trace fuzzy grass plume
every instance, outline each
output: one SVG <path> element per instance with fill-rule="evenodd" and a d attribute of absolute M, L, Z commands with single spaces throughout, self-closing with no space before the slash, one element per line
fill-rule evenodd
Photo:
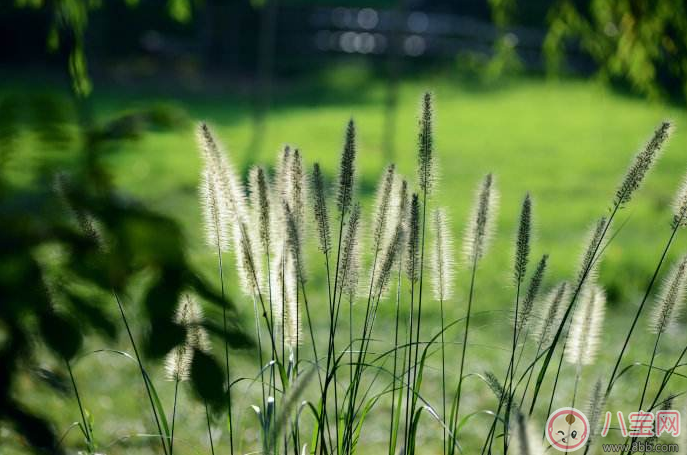
<path fill-rule="evenodd" d="M 687 226 L 687 174 L 683 179 L 674 199 L 672 207 L 673 211 L 673 222 L 672 227 L 674 228 Z"/>
<path fill-rule="evenodd" d="M 189 379 L 194 350 L 209 352 L 210 346 L 208 336 L 205 330 L 202 326 L 203 320 L 203 315 L 202 310 L 197 300 L 190 295 L 184 294 L 181 298 L 175 313 L 174 322 L 183 327 L 186 331 L 186 338 L 184 344 L 176 347 L 168 354 L 165 360 L 165 369 L 167 379 L 173 381 L 185 381 Z"/>
<path fill-rule="evenodd" d="M 253 212 L 252 217 L 258 231 L 259 243 L 263 252 L 269 252 L 271 244 L 271 235 L 270 228 L 271 222 L 270 205 L 271 191 L 264 168 L 256 166 L 252 168 L 249 174 L 249 184 L 251 208 Z"/>
<path fill-rule="evenodd" d="M 418 180 L 421 191 L 430 192 L 432 188 L 434 176 L 433 175 L 434 170 L 433 143 L 433 108 L 432 106 L 433 102 L 431 92 L 427 92 L 423 95 L 421 114 L 419 122 L 418 147 L 419 151 L 418 156 Z"/>
<path fill-rule="evenodd" d="M 445 209 L 440 208 L 434 210 L 432 214 L 431 227 L 434 236 L 434 240 L 431 255 L 431 274 L 434 298 L 440 301 L 445 301 L 451 298 L 453 294 L 454 280 L 453 240 L 451 234 L 447 215 Z"/>
<path fill-rule="evenodd" d="M 377 269 L 374 282 L 375 290 L 375 295 L 381 298 L 387 290 L 394 266 L 399 259 L 407 233 L 408 221 L 409 216 L 408 211 L 408 201 L 407 182 L 403 179 L 394 193 L 393 208 L 394 206 L 394 215 L 392 218 L 395 224 L 393 232 L 386 244 L 381 258 L 380 265 Z"/>
<path fill-rule="evenodd" d="M 388 240 L 389 232 L 388 226 L 391 219 L 389 215 L 392 209 L 391 204 L 393 197 L 393 188 L 396 176 L 395 167 L 392 163 L 386 169 L 377 188 L 374 210 L 372 240 L 373 250 L 376 254 L 383 248 L 385 240 Z"/>
<path fill-rule="evenodd" d="M 466 263 L 472 264 L 478 262 L 483 256 L 488 248 L 494 228 L 496 213 L 498 202 L 498 195 L 495 187 L 493 175 L 491 173 L 486 175 L 481 183 L 477 193 L 476 200 L 468 225 L 466 233 L 464 237 L 463 250 Z"/>
<path fill-rule="evenodd" d="M 308 189 L 307 180 L 305 172 L 301 152 L 295 148 L 290 163 L 290 169 L 288 181 L 288 190 L 285 198 L 293 215 L 295 221 L 299 232 L 302 236 L 305 226 L 305 203 L 307 196 Z"/>
<path fill-rule="evenodd" d="M 592 445 L 598 435 L 601 424 L 601 416 L 605 409 L 606 397 L 604 391 L 603 385 L 601 380 L 597 380 L 592 391 L 587 405 L 586 414 L 589 424 L 589 436 L 586 445 L 588 447 Z"/>
<path fill-rule="evenodd" d="M 313 169 L 311 181 L 313 202 L 313 211 L 318 234 L 319 245 L 320 251 L 326 254 L 331 250 L 331 235 L 329 217 L 327 207 L 326 193 L 324 179 L 319 164 L 315 163 Z"/>
<path fill-rule="evenodd" d="M 486 383 L 489 388 L 494 394 L 499 401 L 504 395 L 505 391 L 499 380 L 494 373 L 490 372 L 484 372 L 484 379 Z"/>
<path fill-rule="evenodd" d="M 615 203 L 620 206 L 629 202 L 636 191 L 641 185 L 646 175 L 658 158 L 662 149 L 672 133 L 673 128 L 671 122 L 665 120 L 657 128 L 651 138 L 635 157 L 627 171 L 616 192 Z"/>
<path fill-rule="evenodd" d="M 408 279 L 412 282 L 419 280 L 419 268 L 420 252 L 419 248 L 420 238 L 420 204 L 418 194 L 413 194 L 410 206 L 406 252 L 406 272 Z"/>
<path fill-rule="evenodd" d="M 204 223 L 206 243 L 213 248 L 217 248 L 223 252 L 227 251 L 229 247 L 229 235 L 227 227 L 226 211 L 220 209 L 222 203 L 219 199 L 221 194 L 218 187 L 217 176 L 212 173 L 209 169 L 205 168 L 202 172 L 199 191 Z"/>
<path fill-rule="evenodd" d="M 525 297 L 523 300 L 517 320 L 517 332 L 521 333 L 523 329 L 527 326 L 531 318 L 535 301 L 538 295 L 544 276 L 548 260 L 548 255 L 544 254 L 540 260 L 534 273 L 531 278 Z"/>
<path fill-rule="evenodd" d="M 551 343 L 555 330 L 559 325 L 565 311 L 565 307 L 561 304 L 569 300 L 570 287 L 567 282 L 563 282 L 550 291 L 546 296 L 540 310 L 539 317 L 539 321 L 534 331 L 538 346 L 546 347 Z"/>
<path fill-rule="evenodd" d="M 203 171 L 211 181 L 216 181 L 216 196 L 219 203 L 218 212 L 219 219 L 231 229 L 232 244 L 236 257 L 236 264 L 242 290 L 248 295 L 256 295 L 259 291 L 259 283 L 261 274 L 260 265 L 255 260 L 254 242 L 254 231 L 248 229 L 249 221 L 246 197 L 246 192 L 232 164 L 227 157 L 221 146 L 210 129 L 205 123 L 201 123 L 198 128 L 198 136 L 204 162 L 204 167 Z"/>
<path fill-rule="evenodd" d="M 337 197 L 337 202 L 340 212 L 344 213 L 348 211 L 352 203 L 353 192 L 355 184 L 355 168 L 356 146 L 356 130 L 354 121 L 351 119 L 348 123 L 345 135 L 345 141 L 340 163 L 339 183 Z"/>
<path fill-rule="evenodd" d="M 601 243 L 603 234 L 606 228 L 606 225 L 608 221 L 606 217 L 601 217 L 591 230 L 587 237 L 586 247 L 581 257 L 580 266 L 578 270 L 577 281 L 578 286 L 582 284 L 583 281 L 592 279 L 595 277 L 598 264 L 598 251 L 602 249 Z"/>
<path fill-rule="evenodd" d="M 517 409 L 512 417 L 511 426 L 513 429 L 511 433 L 511 440 L 508 447 L 508 453 L 512 455 L 543 455 L 544 451 L 541 443 L 541 439 L 527 422 L 525 416 Z"/>
<path fill-rule="evenodd" d="M 679 313 L 684 305 L 687 288 L 687 255 L 676 262 L 665 280 L 656 303 L 654 310 L 649 322 L 650 329 L 654 334 L 664 333 L 676 320 Z"/>
<path fill-rule="evenodd" d="M 361 211 L 360 206 L 357 202 L 351 211 L 346 232 L 344 237 L 341 258 L 341 264 L 339 270 L 339 281 L 342 291 L 351 297 L 356 296 L 361 263 L 360 252 Z"/>
<path fill-rule="evenodd" d="M 530 194 L 527 193 L 522 203 L 516 240 L 516 245 L 514 267 L 514 280 L 516 284 L 522 283 L 525 275 L 529 258 L 532 223 L 532 204 Z"/>
<path fill-rule="evenodd" d="M 606 296 L 604 290 L 598 285 L 591 282 L 584 286 L 582 298 L 575 311 L 571 325 L 568 342 L 565 353 L 565 359 L 570 363 L 576 365 L 590 365 L 594 363 L 598 351 L 605 312 Z"/>

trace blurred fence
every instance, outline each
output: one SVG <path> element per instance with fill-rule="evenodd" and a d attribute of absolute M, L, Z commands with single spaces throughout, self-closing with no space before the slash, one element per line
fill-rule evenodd
<path fill-rule="evenodd" d="M 506 44 L 516 49 L 526 66 L 532 68 L 540 68 L 542 64 L 541 50 L 546 30 L 523 27 L 513 27 L 501 29 L 493 24 L 473 17 L 447 13 L 429 13 L 421 11 L 404 11 L 399 9 L 347 8 L 342 7 L 326 8 L 287 8 L 280 9 L 278 25 L 278 54 L 314 54 L 319 53 L 364 55 L 373 57 L 391 54 L 403 57 L 451 60 L 463 52 L 476 52 L 490 54 L 498 40 L 504 39 Z"/>

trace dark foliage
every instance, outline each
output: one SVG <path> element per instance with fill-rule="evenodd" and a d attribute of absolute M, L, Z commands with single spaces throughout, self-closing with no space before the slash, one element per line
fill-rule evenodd
<path fill-rule="evenodd" d="M 220 295 L 204 283 L 189 265 L 185 252 L 185 241 L 175 221 L 153 211 L 116 190 L 99 159 L 100 151 L 118 137 L 130 137 L 126 134 L 102 134 L 120 129 L 122 116 L 112 124 L 80 128 L 83 148 L 73 159 L 60 161 L 40 170 L 41 174 L 32 185 L 16 186 L 0 166 L 0 290 L 0 419 L 16 431 L 35 452 L 62 453 L 55 435 L 65 429 L 55 429 L 45 418 L 28 410 L 13 391 L 19 374 L 28 370 L 37 381 L 47 381 L 64 390 L 64 372 L 47 370 L 36 364 L 36 352 L 45 346 L 63 363 L 81 353 L 84 334 L 93 332 L 112 340 L 124 326 L 111 316 L 117 312 L 114 294 L 121 296 L 125 308 L 139 303 L 127 297 L 134 281 L 146 283 L 143 292 L 141 317 L 131 322 L 135 337 L 143 337 L 144 353 L 153 360 L 161 357 L 186 338 L 184 328 L 173 322 L 173 312 L 181 292 L 192 290 L 203 299 L 220 307 L 225 303 Z M 221 366 L 212 356 L 198 353 L 193 368 L 194 387 L 200 397 L 215 407 L 221 405 L 225 393 Z M 62 107 L 54 97 L 35 123 L 45 134 L 41 136 L 42 147 L 53 143 L 62 148 L 68 133 L 59 130 L 65 122 L 51 114 L 74 111 L 73 103 Z M 22 125 L 10 110 L 3 112 L 0 134 L 3 161 L 11 160 L 13 141 Z M 235 347 L 251 346 L 251 342 L 237 324 L 228 328 L 228 342 Z M 41 253 L 47 247 L 59 253 L 50 255 Z M 213 334 L 222 337 L 222 331 L 210 328 Z M 152 278 L 145 280 L 136 279 L 144 274 Z"/>

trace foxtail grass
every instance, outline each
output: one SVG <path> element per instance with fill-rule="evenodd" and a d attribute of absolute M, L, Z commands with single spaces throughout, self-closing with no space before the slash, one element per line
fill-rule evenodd
<path fill-rule="evenodd" d="M 470 266 L 470 284 L 468 296 L 467 311 L 461 349 L 458 383 L 453 400 L 450 418 L 450 429 L 453 436 L 451 442 L 448 446 L 450 455 L 455 454 L 455 438 L 459 416 L 466 354 L 467 350 L 471 314 L 474 294 L 476 273 L 479 262 L 486 252 L 489 245 L 494 228 L 498 199 L 498 195 L 495 187 L 493 174 L 487 174 L 482 181 L 476 194 L 476 199 L 464 238 L 463 246 L 464 262 Z"/>
<path fill-rule="evenodd" d="M 453 251 L 453 244 L 446 212 L 443 208 L 433 210 L 431 227 L 434 237 L 431 259 L 432 280 L 434 297 L 440 305 L 441 381 L 442 420 L 448 421 L 446 401 L 446 359 L 444 334 L 445 330 L 445 316 L 444 303 L 453 297 L 454 272 Z M 443 452 L 446 453 L 447 447 L 446 430 L 444 426 L 443 431 Z"/>
<path fill-rule="evenodd" d="M 211 349 L 207 333 L 202 326 L 203 318 L 202 310 L 195 298 L 187 294 L 182 296 L 176 310 L 174 322 L 186 330 L 186 338 L 183 344 L 179 345 L 169 352 L 165 360 L 165 367 L 167 379 L 175 383 L 169 451 L 170 455 L 173 455 L 178 391 L 180 383 L 187 381 L 190 377 L 190 370 L 195 350 L 207 352 Z M 206 404 L 206 420 L 211 421 Z M 208 427 L 208 434 L 212 447 L 212 434 Z"/>

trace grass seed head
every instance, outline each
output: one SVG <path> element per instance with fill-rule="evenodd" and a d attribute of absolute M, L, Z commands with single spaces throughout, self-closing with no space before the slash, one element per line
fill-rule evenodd
<path fill-rule="evenodd" d="M 673 220 L 672 227 L 674 228 L 687 226 L 687 174 L 683 179 L 674 199 L 672 207 L 673 211 Z"/>
<path fill-rule="evenodd" d="M 483 256 L 487 250 L 493 233 L 498 202 L 498 195 L 495 188 L 493 175 L 490 173 L 485 176 L 480 185 L 476 195 L 476 199 L 464 238 L 463 247 L 465 262 L 471 265 L 477 263 Z"/>
<path fill-rule="evenodd" d="M 602 237 L 606 229 L 607 220 L 605 217 L 601 217 L 590 231 L 587 237 L 586 246 L 583 252 L 577 278 L 578 287 L 586 280 L 590 281 L 594 279 L 599 263 L 598 259 L 603 248 L 602 241 Z"/>
<path fill-rule="evenodd" d="M 343 241 L 341 260 L 338 280 L 341 285 L 342 291 L 352 298 L 357 294 L 357 290 L 361 264 L 360 251 L 361 211 L 359 203 L 354 204 L 349 218 L 345 235 Z"/>
<path fill-rule="evenodd" d="M 593 364 L 597 355 L 601 336 L 605 312 L 606 296 L 602 287 L 589 281 L 583 288 L 581 298 L 576 308 L 570 328 L 569 337 L 565 357 L 569 363 L 580 366 Z"/>
<path fill-rule="evenodd" d="M 212 131 L 205 123 L 201 123 L 198 128 L 198 133 L 204 164 L 204 171 L 210 180 L 216 182 L 216 197 L 218 204 L 218 217 L 231 233 L 230 237 L 236 256 L 236 266 L 243 292 L 249 295 L 254 295 L 261 275 L 260 262 L 256 260 L 256 256 L 253 246 L 256 241 L 253 231 L 248 231 L 249 220 L 245 189 L 234 168 Z"/>
<path fill-rule="evenodd" d="M 621 206 L 629 202 L 636 191 L 641 185 L 648 171 L 652 168 L 672 133 L 673 128 L 672 123 L 668 121 L 664 121 L 658 126 L 650 140 L 646 144 L 637 154 L 628 169 L 616 192 L 614 203 Z"/>
<path fill-rule="evenodd" d="M 407 231 L 409 214 L 408 213 L 408 204 L 407 181 L 402 179 L 397 186 L 392 203 L 394 211 L 392 218 L 394 223 L 388 239 L 383 243 L 385 244 L 380 262 L 380 266 L 375 268 L 375 275 L 373 281 L 375 288 L 375 295 L 379 298 L 383 298 L 388 288 L 393 268 L 400 259 Z"/>
<path fill-rule="evenodd" d="M 377 188 L 375 203 L 373 225 L 373 250 L 376 255 L 383 247 L 383 243 L 387 234 L 387 226 L 389 223 L 390 207 L 393 196 L 393 188 L 395 180 L 395 166 L 392 164 L 387 167 Z"/>
<path fill-rule="evenodd" d="M 547 348 L 551 342 L 555 333 L 555 330 L 558 326 L 564 314 L 565 310 L 563 303 L 568 301 L 570 288 L 567 282 L 563 282 L 554 288 L 547 294 L 541 307 L 540 319 L 535 329 L 535 334 L 538 345 L 543 349 Z"/>
<path fill-rule="evenodd" d="M 534 273 L 531 278 L 526 294 L 520 306 L 520 313 L 517 319 L 517 332 L 522 334 L 522 331 L 528 324 L 531 318 L 534 304 L 539 292 L 544 276 L 548 260 L 548 255 L 544 254 L 540 260 Z"/>
<path fill-rule="evenodd" d="M 587 405 L 586 413 L 590 425 L 589 432 L 589 436 L 586 445 L 589 446 L 593 443 L 598 434 L 601 423 L 601 416 L 605 406 L 605 395 L 602 383 L 600 379 L 596 381 Z"/>
<path fill-rule="evenodd" d="M 313 169 L 312 178 L 313 210 L 318 234 L 319 246 L 320 250 L 327 255 L 331 248 L 331 235 L 329 217 L 327 207 L 326 191 L 323 176 L 319 164 L 315 163 Z"/>
<path fill-rule="evenodd" d="M 210 351 L 210 343 L 207 333 L 203 327 L 203 316 L 202 309 L 195 297 L 185 293 L 181 297 L 175 312 L 174 322 L 185 328 L 186 332 L 186 338 L 183 344 L 175 347 L 167 356 L 165 360 L 165 366 L 166 376 L 168 380 L 177 381 L 185 381 L 189 379 L 194 350 L 206 352 Z"/>
<path fill-rule="evenodd" d="M 684 305 L 687 288 L 687 254 L 675 263 L 664 282 L 649 322 L 651 331 L 656 334 L 663 333 L 673 325 Z"/>
<path fill-rule="evenodd" d="M 541 443 L 541 439 L 528 423 L 525 417 L 520 410 L 516 409 L 513 413 L 511 424 L 512 428 L 511 437 L 512 438 L 509 444 L 509 452 L 513 455 L 543 455 L 544 451 Z"/>
<path fill-rule="evenodd" d="M 253 212 L 253 219 L 258 228 L 259 238 L 262 251 L 267 252 L 270 248 L 270 230 L 271 232 L 270 200 L 271 190 L 263 167 L 253 167 L 250 172 L 249 178 L 251 205 Z"/>
<path fill-rule="evenodd" d="M 433 102 L 431 92 L 426 92 L 423 97 L 422 103 L 421 114 L 419 122 L 418 147 L 419 151 L 418 156 L 418 179 L 419 185 L 422 191 L 431 192 L 434 177 L 433 160 L 434 160 L 433 153 Z"/>
<path fill-rule="evenodd" d="M 356 146 L 356 128 L 352 118 L 348 123 L 346 130 L 344 147 L 341 155 L 339 181 L 337 200 L 339 210 L 343 213 L 347 212 L 350 208 L 352 201 L 354 185 L 355 185 L 355 168 Z"/>
<path fill-rule="evenodd" d="M 406 258 L 406 272 L 408 279 L 412 282 L 418 281 L 419 276 L 419 258 L 420 254 L 419 250 L 420 230 L 420 205 L 418 196 L 416 193 L 412 195 L 409 216 Z"/>
<path fill-rule="evenodd" d="M 434 240 L 431 257 L 431 263 L 433 290 L 434 298 L 440 301 L 445 301 L 451 298 L 453 294 L 455 265 L 454 263 L 453 240 L 451 234 L 447 215 L 444 208 L 434 209 L 430 226 L 434 235 Z"/>
<path fill-rule="evenodd" d="M 514 279 L 516 284 L 522 283 L 525 275 L 529 258 L 530 249 L 531 231 L 532 204 L 530 194 L 527 193 L 522 203 L 519 221 L 516 243 L 514 267 Z"/>

